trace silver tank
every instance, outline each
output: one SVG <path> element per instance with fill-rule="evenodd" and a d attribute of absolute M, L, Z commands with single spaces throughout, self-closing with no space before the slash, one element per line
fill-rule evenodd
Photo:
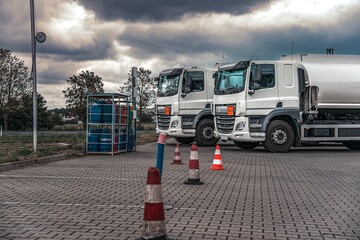
<path fill-rule="evenodd" d="M 360 109 L 360 56 L 350 55 L 337 55 L 307 54 L 299 54 L 291 56 L 285 56 L 280 59 L 283 60 L 292 60 L 301 62 L 307 72 L 308 77 L 307 80 L 309 86 L 316 86 L 319 88 L 318 97 L 318 108 L 320 109 L 324 108 L 329 109 Z"/>

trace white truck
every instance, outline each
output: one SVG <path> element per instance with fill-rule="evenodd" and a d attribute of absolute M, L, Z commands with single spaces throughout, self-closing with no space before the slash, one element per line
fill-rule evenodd
<path fill-rule="evenodd" d="M 213 135 L 214 127 L 214 118 L 210 109 L 214 94 L 214 80 L 212 76 L 216 71 L 216 69 L 207 69 L 194 67 L 188 68 L 175 68 L 161 71 L 157 79 L 158 85 L 156 105 L 157 131 L 173 137 L 180 143 L 188 144 L 194 141 L 200 146 L 210 146 L 216 144 L 219 140 Z"/>
<path fill-rule="evenodd" d="M 224 141 L 231 140 L 239 147 L 245 149 L 251 149 L 261 144 L 267 150 L 271 152 L 286 152 L 292 147 L 311 143 L 330 142 L 339 142 L 351 149 L 360 149 L 360 56 L 347 55 L 297 54 L 283 57 L 276 61 L 257 60 L 249 61 L 241 61 L 220 66 L 214 75 L 216 79 L 214 101 L 212 107 L 212 111 L 215 117 L 215 128 L 214 135 Z"/>

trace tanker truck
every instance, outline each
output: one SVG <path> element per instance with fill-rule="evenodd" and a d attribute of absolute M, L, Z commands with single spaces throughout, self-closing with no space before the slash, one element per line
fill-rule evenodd
<path fill-rule="evenodd" d="M 156 129 L 158 133 L 162 133 L 173 137 L 179 142 L 185 144 L 191 143 L 195 140 L 199 146 L 211 146 L 217 143 L 218 139 L 213 135 L 214 127 L 214 119 L 210 109 L 214 94 L 214 81 L 212 77 L 217 69 L 190 67 L 188 68 L 174 68 L 165 70 L 160 72 L 159 77 L 155 78 L 158 86 L 156 104 L 156 119 L 157 125 Z"/>
<path fill-rule="evenodd" d="M 351 149 L 360 149 L 360 56 L 349 55 L 296 54 L 288 56 L 283 56 L 278 60 L 261 60 L 239 61 L 234 63 L 221 65 L 213 76 L 216 80 L 214 100 L 212 106 L 212 112 L 214 116 L 215 127 L 214 136 L 224 141 L 232 141 L 241 149 L 252 149 L 261 144 L 269 152 L 286 152 L 292 147 L 299 147 L 309 143 L 332 142 L 341 143 Z"/>

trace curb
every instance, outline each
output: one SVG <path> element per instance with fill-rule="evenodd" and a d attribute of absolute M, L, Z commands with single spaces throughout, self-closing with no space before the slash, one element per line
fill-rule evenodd
<path fill-rule="evenodd" d="M 12 162 L 0 164 L 0 172 L 3 171 L 7 171 L 25 167 L 48 163 L 58 161 L 64 160 L 72 158 L 72 157 L 67 154 L 58 154 L 60 155 L 47 156 L 35 159 Z M 82 154 L 78 154 L 78 156 L 83 156 Z"/>

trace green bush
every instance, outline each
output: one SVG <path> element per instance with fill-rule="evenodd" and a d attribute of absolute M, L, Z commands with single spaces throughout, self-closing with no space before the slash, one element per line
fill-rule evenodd
<path fill-rule="evenodd" d="M 19 150 L 18 153 L 19 156 L 28 156 L 33 152 L 27 148 L 23 148 Z"/>

